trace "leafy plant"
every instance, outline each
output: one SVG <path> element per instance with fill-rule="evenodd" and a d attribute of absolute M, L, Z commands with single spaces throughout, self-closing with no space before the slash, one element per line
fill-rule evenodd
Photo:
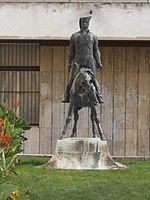
<path fill-rule="evenodd" d="M 5 199 L 12 200 L 16 200 L 19 196 L 19 191 L 17 187 L 17 186 L 10 184 L 5 184 L 7 183 L 3 184 L 0 186 L 0 199 L 3 200 L 7 200 Z"/>
<path fill-rule="evenodd" d="M 15 161 L 18 153 L 22 152 L 23 151 L 22 147 L 23 143 L 27 139 L 23 134 L 25 130 L 29 130 L 31 128 L 27 122 L 16 114 L 16 109 L 19 104 L 19 100 L 13 107 L 14 108 L 10 109 L 3 103 L 0 104 L 0 192 L 4 187 L 11 188 L 9 195 L 10 193 L 9 199 L 17 199 L 18 194 L 16 188 L 15 189 L 16 192 L 12 192 L 11 190 L 13 187 L 12 185 L 4 184 L 2 184 L 6 182 L 6 178 L 12 173 L 16 174 L 15 169 L 14 171 L 15 165 Z M 3 199 L 7 192 L 3 193 L 5 192 L 1 193 L 0 194 L 0 198 Z"/>

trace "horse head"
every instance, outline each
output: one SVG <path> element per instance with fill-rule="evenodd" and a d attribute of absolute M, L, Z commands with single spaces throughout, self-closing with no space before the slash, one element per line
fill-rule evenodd
<path fill-rule="evenodd" d="M 91 69 L 81 68 L 78 73 L 76 83 L 76 85 L 78 89 L 83 88 L 88 88 L 93 87 L 93 73 Z"/>
<path fill-rule="evenodd" d="M 71 91 L 70 95 L 71 99 L 73 99 L 81 105 L 86 106 L 87 106 L 92 103 L 97 104 L 96 90 L 94 85 L 93 82 L 93 75 L 94 75 L 91 69 L 89 69 L 82 67 L 84 68 L 78 68 L 78 72 L 74 80 Z"/>
<path fill-rule="evenodd" d="M 94 75 L 91 69 L 81 68 L 80 71 L 81 76 L 83 77 L 84 83 L 86 83 L 89 87 L 92 83 L 93 75 Z"/>

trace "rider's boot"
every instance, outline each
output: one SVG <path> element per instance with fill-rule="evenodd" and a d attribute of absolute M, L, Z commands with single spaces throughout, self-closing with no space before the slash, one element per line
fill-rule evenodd
<path fill-rule="evenodd" d="M 97 93 L 97 98 L 99 102 L 100 103 L 104 103 L 103 99 L 100 93 Z"/>

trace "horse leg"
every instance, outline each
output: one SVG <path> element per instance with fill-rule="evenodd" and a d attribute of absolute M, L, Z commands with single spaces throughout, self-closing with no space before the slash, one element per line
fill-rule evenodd
<path fill-rule="evenodd" d="M 97 137 L 96 136 L 95 123 L 95 118 L 94 118 L 92 110 L 91 111 L 91 115 L 90 118 L 91 116 L 92 128 L 93 138 Z"/>
<path fill-rule="evenodd" d="M 63 139 L 65 137 L 66 131 L 68 126 L 71 121 L 72 116 L 73 112 L 73 106 L 74 108 L 73 103 L 74 102 L 71 102 L 69 107 L 68 114 L 67 119 L 66 117 L 66 122 L 64 128 L 62 132 L 62 134 L 60 138 L 61 139 Z"/>
<path fill-rule="evenodd" d="M 71 137 L 77 137 L 77 124 L 79 117 L 78 110 L 77 106 L 75 109 L 74 107 L 74 124 Z"/>
<path fill-rule="evenodd" d="M 99 135 L 101 139 L 102 140 L 106 140 L 104 136 L 104 134 L 102 128 L 100 124 L 100 121 L 96 111 L 96 107 L 94 106 L 92 106 L 91 109 L 93 111 L 91 111 L 93 114 L 94 121 L 95 121 L 98 129 Z"/>

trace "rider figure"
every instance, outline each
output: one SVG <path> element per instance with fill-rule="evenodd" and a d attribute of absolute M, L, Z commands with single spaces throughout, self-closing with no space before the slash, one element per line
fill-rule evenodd
<path fill-rule="evenodd" d="M 102 97 L 100 93 L 100 87 L 96 79 L 95 65 L 97 69 L 102 69 L 103 67 L 101 63 L 100 56 L 100 52 L 98 47 L 98 43 L 97 36 L 91 32 L 89 30 L 89 22 L 91 18 L 91 16 L 89 17 L 83 17 L 79 19 L 79 21 L 80 31 L 77 32 L 73 34 L 72 35 L 70 39 L 70 46 L 68 60 L 68 68 L 69 72 L 72 66 L 72 71 L 72 75 L 69 82 L 64 96 L 64 100 L 62 102 L 66 103 L 70 102 L 70 97 L 69 95 L 70 91 L 74 78 L 76 74 L 76 65 L 73 63 L 77 63 L 80 69 L 81 68 L 83 67 L 91 69 L 93 73 L 93 83 L 96 89 L 96 91 L 97 99 L 99 103 L 103 103 L 103 101 Z"/>

